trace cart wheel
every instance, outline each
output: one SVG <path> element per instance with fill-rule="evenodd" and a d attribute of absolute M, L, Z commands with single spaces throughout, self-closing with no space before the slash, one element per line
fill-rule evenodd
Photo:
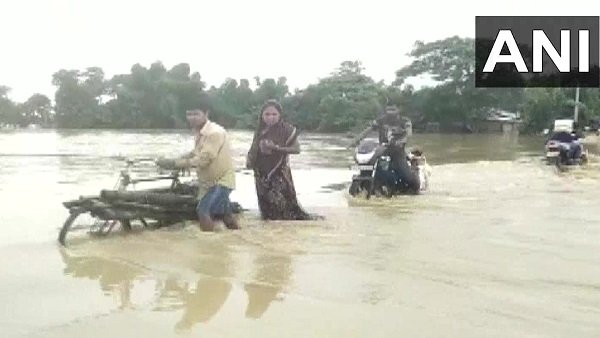
<path fill-rule="evenodd" d="M 84 212 L 84 210 L 82 209 L 70 209 L 70 214 L 67 218 L 62 227 L 59 233 L 59 235 L 58 240 L 61 245 L 66 246 L 65 242 L 67 233 L 70 229 L 73 223 L 78 216 Z"/>
<path fill-rule="evenodd" d="M 121 225 L 122 229 L 126 232 L 128 232 L 132 230 L 131 223 L 132 222 L 128 219 L 118 221 L 122 224 Z"/>
<path fill-rule="evenodd" d="M 97 219 L 95 223 L 90 227 L 89 233 L 93 236 L 104 237 L 110 234 L 115 228 L 120 228 L 125 232 L 129 232 L 132 230 L 131 221 L 128 219 L 110 219 L 106 220 L 102 219 Z"/>

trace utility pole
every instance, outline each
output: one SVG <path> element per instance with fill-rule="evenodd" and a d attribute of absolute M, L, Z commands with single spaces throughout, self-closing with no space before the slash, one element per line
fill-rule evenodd
<path fill-rule="evenodd" d="M 575 100 L 574 115 L 574 122 L 578 123 L 578 117 L 579 99 L 579 94 L 580 88 L 578 87 L 576 87 L 576 96 Z"/>

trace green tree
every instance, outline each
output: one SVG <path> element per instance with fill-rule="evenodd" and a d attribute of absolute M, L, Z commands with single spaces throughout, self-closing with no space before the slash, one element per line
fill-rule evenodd
<path fill-rule="evenodd" d="M 146 68 L 139 64 L 132 66 L 130 74 L 122 74 L 114 76 L 109 82 L 109 92 L 112 99 L 106 104 L 110 114 L 110 124 L 131 128 L 172 128 L 185 126 L 185 111 L 193 107 L 202 96 L 204 86 L 199 73 L 191 73 L 189 65 L 185 63 L 177 64 L 168 71 L 161 62 L 156 62 Z"/>
<path fill-rule="evenodd" d="M 566 92 L 560 88 L 528 88 L 526 98 L 524 119 L 526 131 L 536 132 L 542 129 L 551 127 L 554 120 L 561 117 L 572 116 L 573 110 L 569 103 L 569 98 Z"/>
<path fill-rule="evenodd" d="M 92 128 L 106 126 L 106 111 L 101 105 L 102 96 L 106 93 L 106 83 L 103 72 L 100 68 L 94 67 L 90 67 L 83 71 L 73 70 L 61 70 L 53 75 L 52 82 L 54 86 L 58 87 L 55 96 L 55 102 L 56 122 L 58 127 L 65 128 Z"/>
<path fill-rule="evenodd" d="M 417 41 L 409 55 L 414 58 L 413 62 L 397 71 L 395 85 L 403 85 L 408 78 L 423 76 L 431 78 L 435 85 L 430 88 L 423 89 L 413 95 L 414 102 L 410 104 L 411 108 L 420 111 L 424 114 L 424 120 L 439 122 L 446 125 L 456 122 L 468 122 L 483 117 L 487 112 L 489 108 L 499 108 L 513 111 L 517 111 L 523 108 L 524 92 L 521 88 L 476 88 L 474 83 L 475 61 L 475 44 L 473 38 L 462 38 L 454 36 L 428 43 Z"/>
<path fill-rule="evenodd" d="M 10 92 L 11 88 L 4 86 L 0 85 L 0 124 L 5 124 L 16 125 L 21 124 L 22 120 L 20 112 L 17 105 L 8 97 L 8 93 Z"/>
<path fill-rule="evenodd" d="M 239 83 L 234 79 L 225 79 L 223 84 L 218 88 L 211 88 L 209 91 L 209 96 L 212 100 L 214 113 L 213 118 L 216 122 L 220 123 L 229 128 L 247 128 L 253 126 L 254 112 L 256 105 L 254 98 L 254 94 L 247 79 L 241 79 Z"/>
<path fill-rule="evenodd" d="M 27 101 L 22 104 L 21 108 L 25 124 L 39 124 L 45 127 L 47 127 L 51 125 L 53 117 L 52 114 L 52 104 L 49 98 L 42 94 L 36 93 L 31 96 Z"/>
<path fill-rule="evenodd" d="M 293 120 L 299 125 L 307 129 L 325 132 L 337 132 L 362 127 L 376 116 L 382 109 L 382 105 L 386 98 L 385 86 L 381 82 L 377 83 L 371 78 L 363 74 L 363 68 L 360 61 L 345 61 L 327 77 L 322 79 L 318 83 L 298 92 L 292 100 Z"/>

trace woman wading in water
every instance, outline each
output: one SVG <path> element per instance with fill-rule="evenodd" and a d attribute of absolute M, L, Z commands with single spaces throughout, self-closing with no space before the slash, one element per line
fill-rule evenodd
<path fill-rule="evenodd" d="M 254 170 L 255 182 L 259 206 L 262 218 L 266 220 L 310 220 L 323 218 L 308 213 L 300 206 L 298 202 L 289 164 L 289 154 L 300 154 L 300 148 L 297 138 L 297 129 L 282 119 L 283 108 L 276 100 L 269 100 L 262 106 L 258 125 L 247 159 L 246 168 Z"/>

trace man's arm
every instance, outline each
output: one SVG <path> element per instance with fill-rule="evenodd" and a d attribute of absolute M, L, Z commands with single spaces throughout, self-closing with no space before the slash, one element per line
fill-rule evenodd
<path fill-rule="evenodd" d="M 175 161 L 175 165 L 181 168 L 200 167 L 200 168 L 208 166 L 217 156 L 219 151 L 225 140 L 225 133 L 210 133 L 207 137 L 199 146 L 199 148 L 196 148 L 192 157 L 188 158 L 180 159 Z"/>
<path fill-rule="evenodd" d="M 177 163 L 180 162 L 179 164 L 182 165 L 184 164 L 180 161 L 193 158 L 195 155 L 195 151 L 191 151 L 191 152 L 185 154 L 178 157 L 174 159 L 170 159 L 162 157 L 159 158 L 156 162 L 157 165 L 161 168 L 170 170 L 181 169 L 185 168 L 187 167 L 181 166 L 177 166 Z"/>
<path fill-rule="evenodd" d="M 192 151 L 190 152 L 185 154 L 178 158 L 181 159 L 189 159 L 194 157 L 195 153 L 196 152 Z"/>
<path fill-rule="evenodd" d="M 378 126 L 378 121 L 376 120 L 374 120 L 370 126 L 365 129 L 355 138 L 351 144 L 351 147 L 354 147 L 358 145 L 362 139 L 364 139 L 371 131 L 375 130 Z"/>

